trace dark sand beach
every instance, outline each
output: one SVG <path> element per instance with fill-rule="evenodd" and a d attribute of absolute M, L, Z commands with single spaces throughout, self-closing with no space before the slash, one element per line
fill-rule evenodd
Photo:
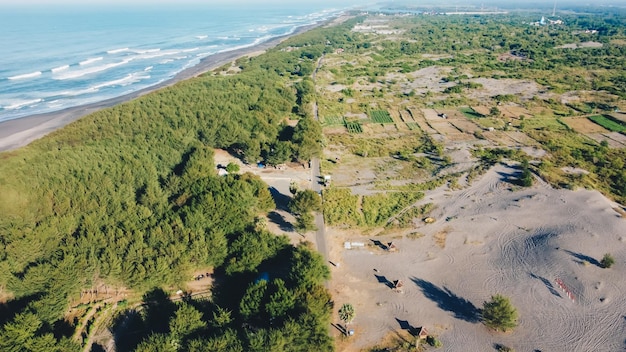
<path fill-rule="evenodd" d="M 274 47 L 286 39 L 327 23 L 327 21 L 315 24 L 299 27 L 294 33 L 274 38 L 254 46 L 224 52 L 211 55 L 203 59 L 196 65 L 180 72 L 174 77 L 159 84 L 128 94 L 94 103 L 69 108 L 53 112 L 33 115 L 6 121 L 0 123 L 0 152 L 16 149 L 26 145 L 78 119 L 96 111 L 122 103 L 190 78 L 195 77 L 244 56 Z"/>

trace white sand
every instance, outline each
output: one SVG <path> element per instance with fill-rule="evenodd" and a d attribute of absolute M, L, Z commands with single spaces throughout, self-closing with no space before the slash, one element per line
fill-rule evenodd
<path fill-rule="evenodd" d="M 624 351 L 626 334 L 626 282 L 624 275 L 626 252 L 626 220 L 611 208 L 616 206 L 596 191 L 572 191 L 552 189 L 540 180 L 531 188 L 513 190 L 505 180 L 515 170 L 499 164 L 469 188 L 453 192 L 438 190 L 427 195 L 423 202 L 434 202 L 438 208 L 431 214 L 438 220 L 433 224 L 419 224 L 419 228 L 410 230 L 426 234 L 420 239 L 393 239 L 400 251 L 393 253 L 386 252 L 374 246 L 359 250 L 343 250 L 343 240 L 370 242 L 370 238 L 385 242 L 393 237 L 372 237 L 337 235 L 330 255 L 342 264 L 333 270 L 332 288 L 336 306 L 349 302 L 354 304 L 357 316 L 352 326 L 357 332 L 346 350 L 356 350 L 374 345 L 406 324 L 416 327 L 423 326 L 442 340 L 444 351 L 493 351 L 495 344 L 500 343 L 521 351 Z M 495 333 L 478 321 L 477 309 L 496 292 L 508 296 L 520 314 L 519 326 L 510 333 Z M 611 269 L 601 269 L 596 262 L 608 251 L 615 257 L 616 263 Z M 559 277 L 573 292 L 576 302 L 569 300 L 554 282 Z M 386 286 L 384 280 L 404 280 L 403 293 L 396 293 Z M 432 235 L 442 231 L 447 232 L 445 249 L 436 244 Z"/>

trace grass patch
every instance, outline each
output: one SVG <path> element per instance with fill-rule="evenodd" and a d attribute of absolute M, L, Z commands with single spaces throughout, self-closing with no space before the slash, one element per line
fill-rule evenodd
<path fill-rule="evenodd" d="M 416 232 L 412 232 L 412 233 L 406 235 L 407 240 L 408 239 L 415 240 L 421 238 L 425 236 L 423 233 Z"/>
<path fill-rule="evenodd" d="M 613 132 L 622 132 L 626 131 L 626 125 L 608 115 L 595 115 L 587 118 L 595 123 Z"/>
<path fill-rule="evenodd" d="M 449 229 L 447 228 L 441 231 L 437 232 L 433 237 L 434 240 L 436 245 L 443 249 L 445 248 L 447 236 Z"/>
<path fill-rule="evenodd" d="M 462 113 L 467 117 L 471 119 L 483 118 L 486 116 L 484 115 L 479 113 L 470 107 L 462 107 L 458 110 Z"/>

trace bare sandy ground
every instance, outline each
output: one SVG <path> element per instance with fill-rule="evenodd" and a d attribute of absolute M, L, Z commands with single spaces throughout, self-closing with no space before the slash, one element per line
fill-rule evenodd
<path fill-rule="evenodd" d="M 220 53 L 206 57 L 198 64 L 179 73 L 175 77 L 156 85 L 125 95 L 90 104 L 69 108 L 59 111 L 34 115 L 6 121 L 0 122 L 0 152 L 20 148 L 80 118 L 96 111 L 122 103 L 190 78 L 195 77 L 244 56 L 254 56 L 265 50 L 273 47 L 288 38 L 325 24 L 321 23 L 301 27 L 292 34 L 281 36 L 255 46 Z"/>
<path fill-rule="evenodd" d="M 356 332 L 342 350 L 355 351 L 378 344 L 383 338 L 404 328 L 423 326 L 443 341 L 443 351 L 495 351 L 495 344 L 504 344 L 518 351 L 621 351 L 626 347 L 626 281 L 624 277 L 626 250 L 626 220 L 613 209 L 619 207 L 596 191 L 580 191 L 555 190 L 539 180 L 530 188 L 519 188 L 506 181 L 518 171 L 505 165 L 497 165 L 469 187 L 458 191 L 441 189 L 430 192 L 422 202 L 433 202 L 437 207 L 431 215 L 437 219 L 433 224 L 420 224 L 406 232 L 393 235 L 371 237 L 340 230 L 329 231 L 333 237 L 331 260 L 339 262 L 339 267 L 333 267 L 332 291 L 337 306 L 349 302 L 355 306 L 356 318 L 351 326 Z M 519 313 L 519 325 L 513 332 L 499 333 L 488 330 L 479 320 L 479 311 L 484 301 L 497 293 L 508 296 Z M 610 269 L 602 269 L 597 261 L 608 251 L 616 258 L 616 264 Z M 400 251 L 392 253 L 378 247 L 370 240 L 394 241 Z M 344 250 L 343 241 L 359 241 L 369 244 L 363 249 Z M 556 284 L 555 279 L 561 279 L 574 295 L 575 301 L 570 300 Z M 405 283 L 401 293 L 395 292 L 387 285 L 392 280 L 401 280 Z"/>

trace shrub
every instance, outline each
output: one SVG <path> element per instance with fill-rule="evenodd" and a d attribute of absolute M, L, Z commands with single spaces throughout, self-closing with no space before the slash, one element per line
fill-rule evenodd
<path fill-rule="evenodd" d="M 443 346 L 443 345 L 440 340 L 438 340 L 435 336 L 431 335 L 428 335 L 426 339 L 426 342 L 430 345 L 436 348 L 439 348 Z"/>
<path fill-rule="evenodd" d="M 603 256 L 603 257 L 600 263 L 601 263 L 602 267 L 605 268 L 610 268 L 615 262 L 615 260 L 611 254 L 607 253 Z"/>
<path fill-rule="evenodd" d="M 507 297 L 498 294 L 491 297 L 491 301 L 488 302 L 484 302 L 482 316 L 484 324 L 489 327 L 498 330 L 506 331 L 517 326 L 517 310 L 512 305 Z"/>

